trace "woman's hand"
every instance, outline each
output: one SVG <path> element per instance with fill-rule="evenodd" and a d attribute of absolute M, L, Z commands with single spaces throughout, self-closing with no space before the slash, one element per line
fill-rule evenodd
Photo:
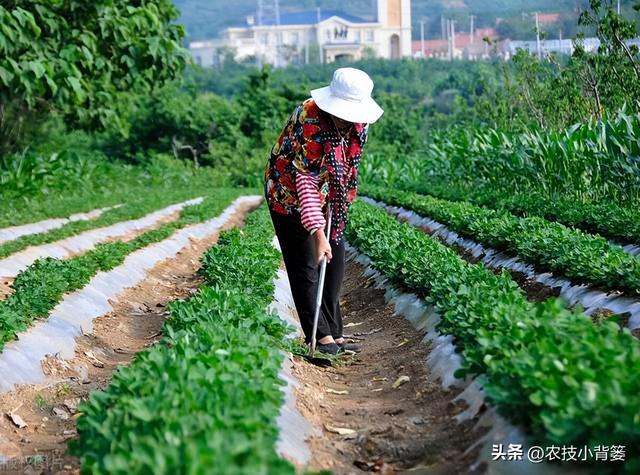
<path fill-rule="evenodd" d="M 316 254 L 318 265 L 322 263 L 323 258 L 326 256 L 329 263 L 332 258 L 332 252 L 330 244 L 327 239 L 322 229 L 318 229 L 313 235 L 315 239 L 316 247 Z"/>

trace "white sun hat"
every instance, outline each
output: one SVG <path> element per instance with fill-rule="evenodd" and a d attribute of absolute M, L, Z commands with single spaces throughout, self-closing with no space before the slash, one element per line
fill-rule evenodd
<path fill-rule="evenodd" d="M 335 71 L 330 85 L 319 89 L 312 90 L 311 95 L 320 109 L 339 118 L 350 122 L 371 124 L 375 122 L 383 115 L 384 111 L 371 96 L 374 86 L 372 79 L 363 71 L 353 68 L 340 68 Z"/>

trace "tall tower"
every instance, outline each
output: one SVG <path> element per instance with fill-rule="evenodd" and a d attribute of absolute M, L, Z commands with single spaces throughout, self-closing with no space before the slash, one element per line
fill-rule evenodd
<path fill-rule="evenodd" d="M 394 59 L 407 56 L 411 56 L 411 0 L 377 0 L 377 18 L 382 27 L 382 30 L 378 39 L 382 56 Z"/>
<path fill-rule="evenodd" d="M 268 33 L 268 39 L 266 45 L 261 42 L 258 42 L 257 35 L 253 36 L 256 42 L 256 59 L 259 66 L 264 61 L 270 62 L 277 67 L 281 65 L 282 43 L 281 33 L 277 29 Z M 277 28 L 280 24 L 280 8 L 279 0 L 258 0 L 257 5 L 257 26 L 260 27 L 268 25 Z"/>
<path fill-rule="evenodd" d="M 257 23 L 259 27 L 265 24 L 271 24 L 280 25 L 280 15 L 279 0 L 258 0 L 257 11 Z"/>

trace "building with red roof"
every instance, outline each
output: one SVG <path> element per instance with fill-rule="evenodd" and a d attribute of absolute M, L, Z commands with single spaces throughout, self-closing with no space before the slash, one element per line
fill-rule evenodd
<path fill-rule="evenodd" d="M 494 28 L 476 29 L 473 36 L 467 32 L 463 32 L 455 34 L 455 42 L 451 41 L 451 53 L 454 59 L 478 59 L 490 56 L 490 47 L 484 40 L 486 37 L 496 42 L 498 35 Z M 412 52 L 414 58 L 430 58 L 449 59 L 450 51 L 450 39 L 430 39 L 424 41 L 424 46 L 421 40 L 412 41 Z"/>

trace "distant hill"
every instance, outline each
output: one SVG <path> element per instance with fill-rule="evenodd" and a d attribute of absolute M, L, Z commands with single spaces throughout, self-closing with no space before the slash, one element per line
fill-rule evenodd
<path fill-rule="evenodd" d="M 440 29 L 440 18 L 442 14 L 456 18 L 460 29 L 468 28 L 468 14 L 477 16 L 477 27 L 494 26 L 497 18 L 516 20 L 524 18 L 529 32 L 533 28 L 522 14 L 536 11 L 543 12 L 562 12 L 566 18 L 571 18 L 574 23 L 577 18 L 577 11 L 586 4 L 587 0 L 413 0 L 412 5 L 414 25 L 414 37 L 419 30 L 418 23 L 423 18 L 427 23 L 427 37 L 438 36 Z M 186 25 L 190 41 L 216 37 L 221 30 L 228 26 L 244 24 L 246 17 L 255 13 L 258 0 L 174 0 L 182 13 L 181 21 Z M 296 11 L 316 8 L 339 9 L 351 14 L 366 18 L 371 18 L 373 9 L 373 0 L 280 0 L 280 8 L 284 11 Z M 634 0 L 626 0 L 622 2 L 631 4 Z M 267 3 L 271 0 L 263 0 Z"/>
<path fill-rule="evenodd" d="M 216 37 L 220 31 L 227 27 L 245 24 L 246 16 L 255 15 L 258 0 L 173 0 L 182 13 L 181 21 L 186 25 L 190 41 Z M 319 2 L 315 0 L 280 0 L 280 8 L 284 11 L 295 11 L 315 9 L 318 3 L 321 8 L 338 9 L 362 17 L 372 17 L 372 0 L 351 0 L 347 2 L 338 0 L 323 0 Z M 266 4 L 271 0 L 265 0 Z"/>

